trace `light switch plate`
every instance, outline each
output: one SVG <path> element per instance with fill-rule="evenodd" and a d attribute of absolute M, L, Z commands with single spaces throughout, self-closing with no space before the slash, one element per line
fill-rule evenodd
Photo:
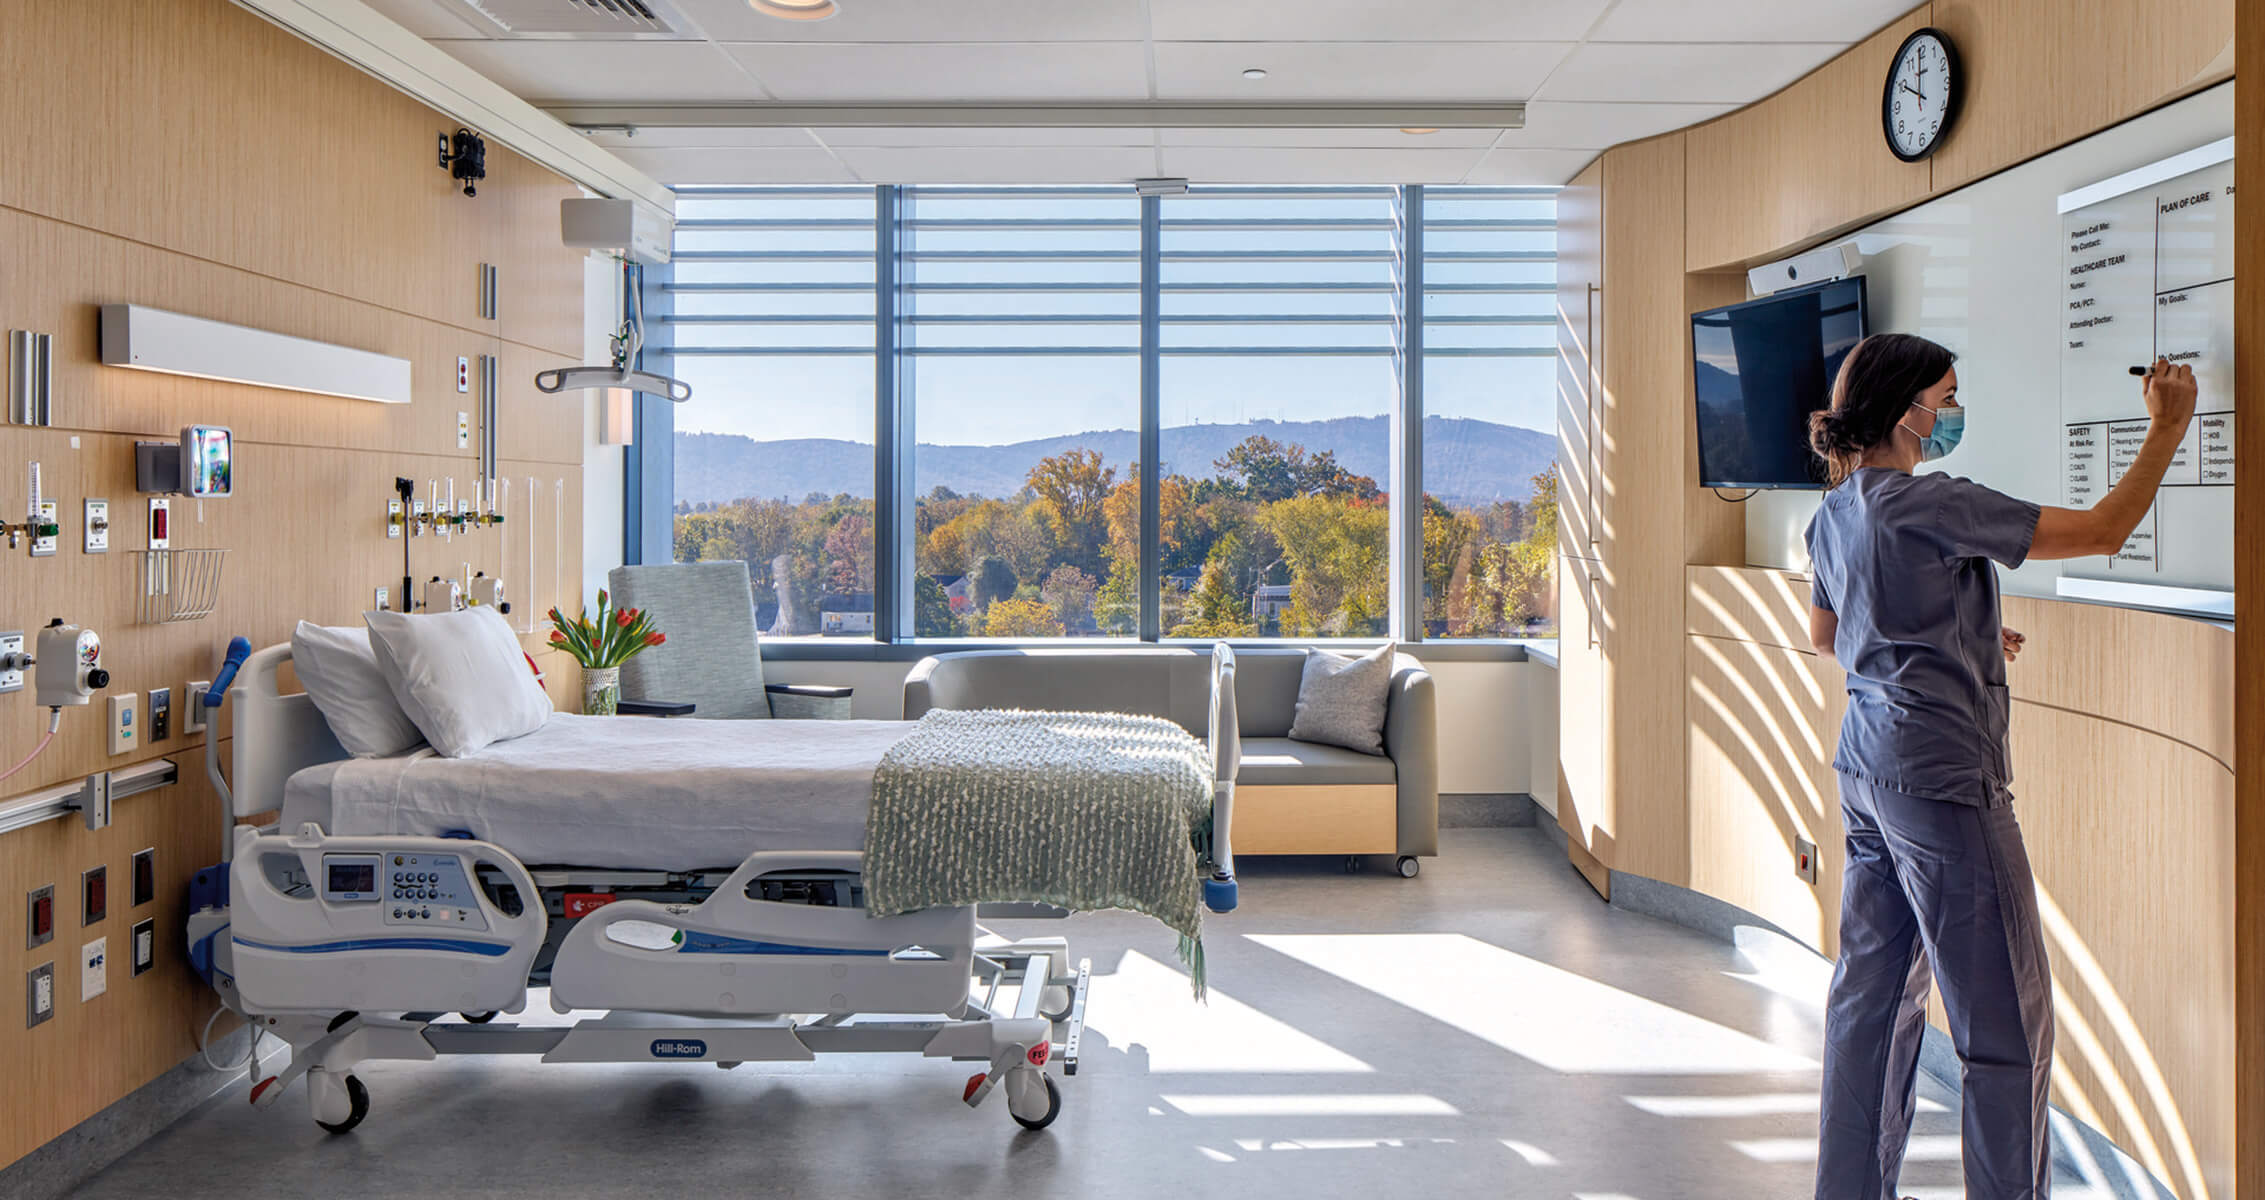
<path fill-rule="evenodd" d="M 27 1028 L 34 1027 L 45 1022 L 53 1017 L 55 1002 L 53 977 L 54 963 L 48 962 L 34 968 L 27 975 Z"/>
<path fill-rule="evenodd" d="M 109 697 L 108 754 L 115 756 L 130 753 L 141 745 L 138 714 L 140 697 L 139 692 L 116 693 Z"/>
<path fill-rule="evenodd" d="M 90 498 L 84 501 L 84 552 L 88 554 L 106 553 L 109 547 L 109 500 Z"/>
<path fill-rule="evenodd" d="M 191 681 L 186 685 L 187 707 L 183 716 L 181 731 L 185 734 L 203 733 L 209 726 L 204 698 L 210 687 L 210 681 Z"/>
<path fill-rule="evenodd" d="M 138 922 L 132 929 L 132 975 L 138 977 L 154 968 L 154 917 Z"/>
<path fill-rule="evenodd" d="M 148 502 L 149 517 L 148 532 L 148 549 L 167 549 L 170 545 L 170 499 L 165 497 L 153 497 Z"/>
<path fill-rule="evenodd" d="M 38 536 L 31 539 L 30 554 L 34 557 L 45 557 L 54 556 L 57 552 L 60 534 L 52 536 Z M 39 503 L 37 516 L 40 523 L 50 523 L 59 524 L 59 503 L 49 500 L 44 500 Z"/>
<path fill-rule="evenodd" d="M 81 1002 L 89 1001 L 105 993 L 107 986 L 107 967 L 106 938 L 97 938 L 82 947 Z"/>
<path fill-rule="evenodd" d="M 20 668 L 0 670 L 0 694 L 18 691 L 24 687 L 24 671 Z M 23 633 L 13 631 L 0 634 L 0 656 L 23 653 L 25 644 Z"/>

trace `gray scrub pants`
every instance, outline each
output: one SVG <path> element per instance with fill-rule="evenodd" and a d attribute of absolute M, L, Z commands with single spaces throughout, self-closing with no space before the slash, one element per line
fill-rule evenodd
<path fill-rule="evenodd" d="M 1892 1200 L 1915 1110 L 1915 1087 L 1929 978 L 1938 980 L 1963 1076 L 1962 1131 L 1965 1187 L 1968 1200 L 2041 1200 L 2049 1194 L 2048 1083 L 2054 1038 L 2051 985 L 2030 868 L 2009 798 L 1987 808 L 1913 797 L 1842 774 L 1839 778 L 1848 843 L 1839 953 L 1827 1007 L 1817 1200 Z"/>

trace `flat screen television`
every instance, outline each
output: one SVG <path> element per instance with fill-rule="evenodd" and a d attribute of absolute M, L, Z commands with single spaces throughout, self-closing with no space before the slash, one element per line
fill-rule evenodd
<path fill-rule="evenodd" d="M 1702 486 L 1713 488 L 1818 489 L 1824 486 L 1824 465 L 1808 447 L 1809 415 L 1828 404 L 1831 385 L 1846 355 L 1867 332 L 1865 283 L 1862 275 L 1692 314 L 1692 329 L 1699 464 Z"/>

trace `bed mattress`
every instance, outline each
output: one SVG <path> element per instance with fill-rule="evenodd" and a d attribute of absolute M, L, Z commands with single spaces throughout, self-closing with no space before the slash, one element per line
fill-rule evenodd
<path fill-rule="evenodd" d="M 732 867 L 759 850 L 863 850 L 875 768 L 884 753 L 914 727 L 910 722 L 598 718 L 555 713 L 537 732 L 452 760 L 425 748 L 402 756 L 332 762 L 301 770 L 288 780 L 281 817 L 285 833 L 313 821 L 335 836 L 443 836 L 461 831 L 503 847 L 526 864 L 680 871 Z"/>

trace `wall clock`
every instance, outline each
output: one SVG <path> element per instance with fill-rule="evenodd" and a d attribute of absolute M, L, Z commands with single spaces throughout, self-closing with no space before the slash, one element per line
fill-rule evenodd
<path fill-rule="evenodd" d="M 1963 81 L 1956 51 L 1946 33 L 1931 27 L 1918 30 L 1905 39 L 1893 58 L 1883 94 L 1882 117 L 1887 146 L 1903 162 L 1916 162 L 1930 156 L 1939 146 L 1957 118 Z"/>

